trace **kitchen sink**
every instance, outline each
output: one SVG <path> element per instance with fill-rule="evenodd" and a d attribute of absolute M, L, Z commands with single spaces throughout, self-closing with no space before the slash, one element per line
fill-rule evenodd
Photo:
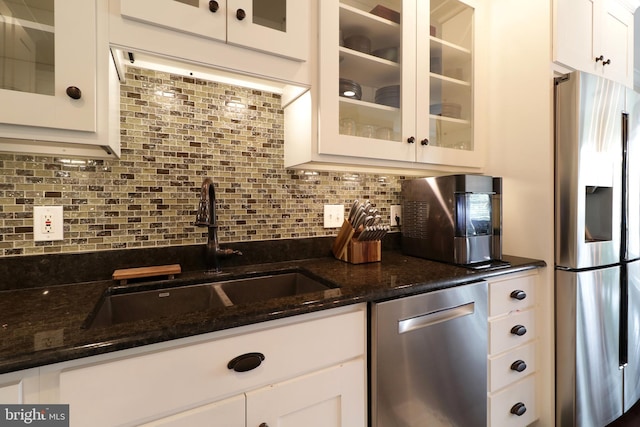
<path fill-rule="evenodd" d="M 101 327 L 140 320 L 156 319 L 201 311 L 207 311 L 237 305 L 263 302 L 269 300 L 331 289 L 335 286 L 312 276 L 304 270 L 288 270 L 228 279 L 213 282 L 209 279 L 204 283 L 193 283 L 171 286 L 171 282 L 157 282 L 147 285 L 114 286 L 107 290 L 85 323 L 88 328 Z"/>
<path fill-rule="evenodd" d="M 240 304 L 255 303 L 282 297 L 299 295 L 319 291 L 324 291 L 331 287 L 300 272 L 289 272 L 291 273 L 277 274 L 265 276 L 226 281 L 218 285 L 222 290 L 234 304 Z"/>

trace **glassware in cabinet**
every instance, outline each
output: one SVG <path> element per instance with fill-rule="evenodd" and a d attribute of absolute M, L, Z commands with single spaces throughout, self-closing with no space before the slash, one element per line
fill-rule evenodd
<path fill-rule="evenodd" d="M 400 12 L 402 5 L 400 0 L 386 2 L 349 0 L 340 3 L 339 24 L 339 104 L 340 134 L 345 135 L 394 141 L 399 141 L 401 137 L 401 110 L 400 106 L 401 92 L 401 37 Z"/>
<path fill-rule="evenodd" d="M 429 145 L 439 147 L 470 151 L 474 151 L 473 127 L 473 37 L 474 9 L 458 0 L 432 0 L 430 11 L 430 34 L 429 38 L 430 56 L 429 89 Z"/>

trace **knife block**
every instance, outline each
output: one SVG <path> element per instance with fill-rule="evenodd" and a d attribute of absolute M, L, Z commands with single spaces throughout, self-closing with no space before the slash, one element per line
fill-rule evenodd
<path fill-rule="evenodd" d="M 351 225 L 347 220 L 345 220 L 333 244 L 332 251 L 335 258 L 354 264 L 357 264 L 381 261 L 381 240 L 369 241 L 358 241 L 357 237 L 359 234 Z"/>

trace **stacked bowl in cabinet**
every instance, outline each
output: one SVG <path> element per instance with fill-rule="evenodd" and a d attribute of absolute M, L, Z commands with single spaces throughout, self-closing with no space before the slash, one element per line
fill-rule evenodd
<path fill-rule="evenodd" d="M 527 426 L 537 419 L 536 400 L 536 363 L 535 298 L 534 300 L 535 284 L 538 279 L 537 271 L 504 276 L 489 280 L 489 312 L 488 397 L 488 427 L 508 427 Z"/>

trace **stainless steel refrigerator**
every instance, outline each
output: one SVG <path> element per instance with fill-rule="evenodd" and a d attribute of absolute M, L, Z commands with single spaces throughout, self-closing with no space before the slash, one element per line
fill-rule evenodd
<path fill-rule="evenodd" d="M 555 274 L 556 426 L 604 426 L 620 416 L 640 399 L 640 99 L 639 94 L 617 83 L 587 73 L 573 72 L 555 80 L 555 141 L 556 145 L 555 186 Z"/>

